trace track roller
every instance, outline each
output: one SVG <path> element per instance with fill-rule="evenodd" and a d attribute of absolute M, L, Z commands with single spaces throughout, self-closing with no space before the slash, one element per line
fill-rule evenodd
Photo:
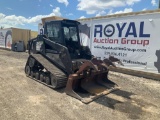
<path fill-rule="evenodd" d="M 35 76 L 35 72 L 33 71 L 31 71 L 31 77 L 34 78 Z"/>
<path fill-rule="evenodd" d="M 35 74 L 35 79 L 40 80 L 40 72 L 37 71 Z"/>
<path fill-rule="evenodd" d="M 49 84 L 50 86 L 51 82 L 49 75 L 46 75 L 45 77 L 45 81 L 48 86 Z"/>
<path fill-rule="evenodd" d="M 27 77 L 30 76 L 31 72 L 31 67 L 30 69 L 29 65 L 26 65 L 25 69 L 25 73 Z"/>
<path fill-rule="evenodd" d="M 40 73 L 40 81 L 43 82 L 44 82 L 44 73 L 42 73 L 44 72 Z"/>

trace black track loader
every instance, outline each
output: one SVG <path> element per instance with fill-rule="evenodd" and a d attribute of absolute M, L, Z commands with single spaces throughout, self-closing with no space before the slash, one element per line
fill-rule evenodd
<path fill-rule="evenodd" d="M 110 65 L 115 66 L 115 65 L 110 59 L 99 60 L 91 54 L 89 47 L 82 46 L 80 41 L 79 34 L 78 26 L 80 23 L 76 21 L 70 20 L 57 20 L 53 21 L 45 22 L 44 27 L 44 35 L 39 35 L 35 38 L 28 41 L 28 50 L 29 56 L 25 67 L 25 71 L 26 75 L 54 89 L 65 87 L 65 92 L 69 95 L 74 97 L 80 100 L 85 103 L 88 103 L 99 97 L 107 94 L 119 88 L 114 82 L 113 82 L 108 79 L 108 73 Z M 112 60 L 115 62 L 120 60 L 112 58 Z"/>

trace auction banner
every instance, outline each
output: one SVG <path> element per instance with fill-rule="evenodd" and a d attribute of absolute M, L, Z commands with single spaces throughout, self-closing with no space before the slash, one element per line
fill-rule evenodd
<path fill-rule="evenodd" d="M 131 16 L 127 16 L 111 18 L 92 19 L 91 32 L 91 43 L 90 43 L 92 54 L 102 59 L 107 58 L 110 56 L 113 56 L 120 59 L 123 63 L 124 67 L 132 69 L 145 71 L 157 73 L 160 73 L 160 14 L 158 13 L 153 13 L 151 14 L 147 14 Z"/>
<path fill-rule="evenodd" d="M 0 47 L 2 48 L 6 48 L 11 49 L 12 41 L 12 30 L 10 29 L 0 29 Z"/>

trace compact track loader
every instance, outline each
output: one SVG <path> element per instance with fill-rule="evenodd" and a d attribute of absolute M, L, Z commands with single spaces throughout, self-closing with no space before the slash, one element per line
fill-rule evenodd
<path fill-rule="evenodd" d="M 45 22 L 44 27 L 44 35 L 39 35 L 35 38 L 28 41 L 28 50 L 29 56 L 25 67 L 25 71 L 26 75 L 41 83 L 42 83 L 54 89 L 65 87 L 65 93 L 80 100 L 84 103 L 88 103 L 99 97 L 107 94 L 119 88 L 114 82 L 113 82 L 108 79 L 108 73 L 110 65 L 115 66 L 115 64 L 111 61 L 118 62 L 120 61 L 112 56 L 110 61 L 110 59 L 99 60 L 91 54 L 89 47 L 82 46 L 80 40 L 78 28 L 79 22 L 71 20 L 57 20 Z"/>

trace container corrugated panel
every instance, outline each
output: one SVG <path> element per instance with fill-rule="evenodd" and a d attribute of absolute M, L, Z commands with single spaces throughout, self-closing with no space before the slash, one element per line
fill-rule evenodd
<path fill-rule="evenodd" d="M 20 41 L 24 41 L 25 47 L 26 49 L 27 47 L 28 40 L 32 37 L 30 37 L 31 35 L 31 30 L 23 29 L 16 28 L 12 28 L 12 42 L 14 43 Z"/>
<path fill-rule="evenodd" d="M 36 31 L 31 31 L 31 39 L 36 38 L 38 34 L 38 32 Z"/>

